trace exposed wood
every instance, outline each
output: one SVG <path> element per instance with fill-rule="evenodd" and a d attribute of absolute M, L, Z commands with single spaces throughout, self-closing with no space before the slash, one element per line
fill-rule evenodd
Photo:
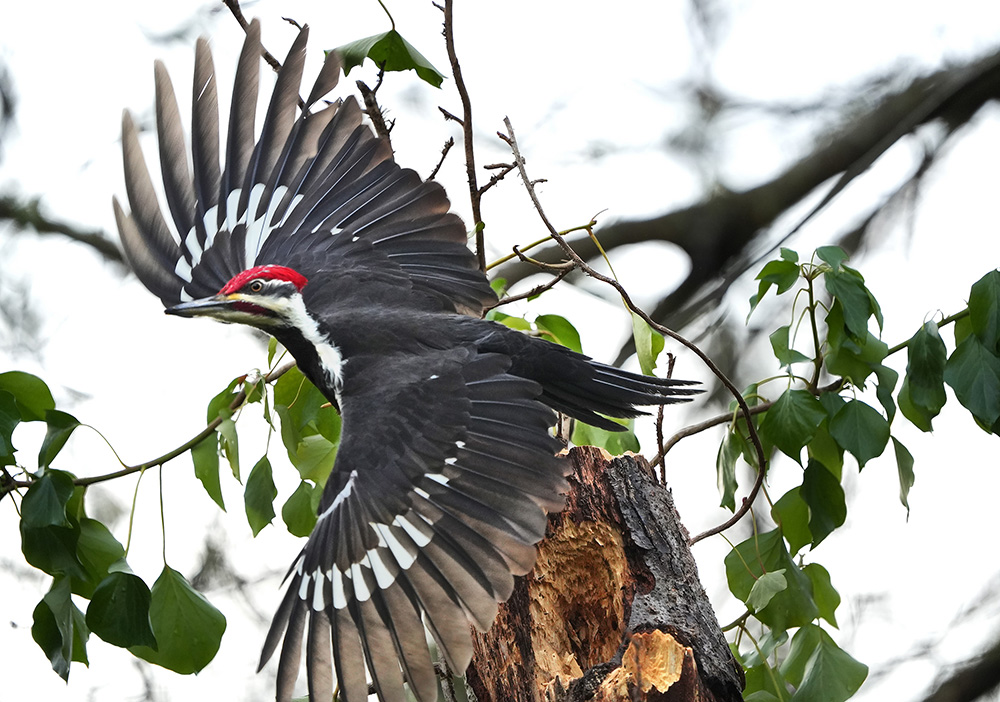
<path fill-rule="evenodd" d="M 575 702 L 579 700 L 725 701 L 742 699 L 743 673 L 731 655 L 704 591 L 668 489 L 656 482 L 652 470 L 641 457 L 615 457 L 588 446 L 569 452 L 574 468 L 566 510 L 550 517 L 547 538 L 541 543 L 535 569 L 517 583 L 513 597 L 501 607 L 499 618 L 489 632 L 475 635 L 475 656 L 466 676 L 479 702 Z"/>

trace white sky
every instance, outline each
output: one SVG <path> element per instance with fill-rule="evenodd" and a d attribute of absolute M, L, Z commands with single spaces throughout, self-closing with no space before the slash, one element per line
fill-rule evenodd
<path fill-rule="evenodd" d="M 480 165 L 508 157 L 493 135 L 510 116 L 533 178 L 548 178 L 539 191 L 556 227 L 579 225 L 600 209 L 608 219 L 649 215 L 691 202 L 700 195 L 700 182 L 687 163 L 659 147 L 690 115 L 674 91 L 692 76 L 703 49 L 690 43 L 687 4 L 655 2 L 551 4 L 515 0 L 499 5 L 458 4 L 459 51 L 474 103 Z M 923 640 L 941 644 L 936 655 L 865 688 L 858 699 L 917 699 L 943 664 L 965 658 L 998 629 L 998 607 L 949 633 L 957 611 L 981 599 L 988 580 L 997 576 L 993 498 L 999 492 L 994 439 L 968 427 L 971 422 L 952 398 L 933 436 L 900 431 L 917 462 L 909 523 L 898 503 L 894 461 L 886 456 L 849 478 L 849 532 L 831 537 L 816 553 L 844 598 L 836 639 L 875 672 Z M 266 362 L 262 348 L 245 330 L 163 317 L 159 303 L 138 284 L 81 247 L 2 232 L 4 287 L 26 282 L 44 318 L 40 355 L 0 361 L 43 376 L 63 408 L 101 429 L 128 463 L 141 461 L 181 444 L 203 425 L 205 403 L 232 378 Z M 19 99 L 16 129 L 4 145 L 0 190 L 43 196 L 49 214 L 113 233 L 110 195 L 123 193 L 118 135 L 123 107 L 140 117 L 151 114 L 153 59 L 165 60 L 183 104 L 190 77 L 194 41 L 152 46 L 148 34 L 168 34 L 206 5 L 193 2 L 17 3 L 5 0 L 0 55 L 13 74 Z M 988 0 L 927 3 L 850 1 L 824 5 L 790 1 L 741 3 L 721 28 L 713 72 L 722 89 L 750 101 L 807 101 L 845 89 L 892 66 L 908 74 L 984 53 L 1000 40 L 1000 4 Z M 970 285 L 1000 259 L 994 203 L 1000 179 L 995 165 L 1000 146 L 1000 112 L 994 107 L 983 111 L 927 179 L 911 229 L 905 221 L 884 228 L 886 249 L 857 261 L 886 312 L 889 344 L 908 337 L 926 317 L 961 309 Z M 0 591 L 5 592 L 0 657 L 18 667 L 5 681 L 1 699 L 97 700 L 142 698 L 143 683 L 128 654 L 91 638 L 91 670 L 76 664 L 66 687 L 30 638 L 31 611 L 48 582 L 23 573 L 15 516 L 6 501 L 0 505 Z M 237 484 L 224 480 L 229 513 L 221 516 L 194 481 L 186 457 L 167 466 L 166 481 L 169 564 L 191 576 L 206 531 L 218 531 L 238 572 L 253 582 L 266 575 L 252 600 L 266 619 L 278 600 L 278 580 L 299 545 L 279 528 L 250 539 Z M 265 624 L 236 597 L 211 595 L 230 620 L 219 658 L 197 678 L 152 671 L 157 699 L 270 698 L 271 680 L 253 673 Z M 797 156 L 822 129 L 808 120 L 791 126 L 761 114 L 727 124 L 716 145 L 721 175 L 733 189 L 757 184 Z M 312 60 L 329 48 L 388 28 L 377 3 L 264 2 L 244 8 L 262 19 L 265 46 L 282 56 L 294 33 L 279 18 L 285 14 L 312 25 Z M 441 92 L 407 78 L 393 78 L 381 96 L 395 123 L 397 160 L 426 175 L 455 126 L 441 123 L 436 107 L 461 110 L 449 80 Z M 900 143 L 790 246 L 804 252 L 841 232 L 912 169 L 920 143 Z M 714 469 L 717 434 L 684 441 L 672 456 L 671 483 L 682 514 L 692 533 L 720 521 Z M 553 294 L 528 309 L 531 313 L 563 312 L 581 327 L 586 351 L 602 360 L 611 358 L 629 324 L 615 307 L 578 294 Z M 541 229 L 515 179 L 488 195 L 484 213 L 494 253 L 539 237 Z M 142 482 L 131 565 L 152 584 L 162 564 L 155 474 Z M 447 74 L 437 12 L 428 3 L 394 2 L 392 6 L 399 30 Z M 212 39 L 223 104 L 242 36 L 221 5 L 216 13 L 198 12 L 199 31 Z M 721 560 L 729 546 L 720 538 L 695 547 L 702 577 L 724 623 L 741 613 L 725 588 Z M 683 274 L 683 260 L 662 247 L 653 254 L 622 253 L 614 258 L 619 275 L 647 277 L 666 287 Z M 96 436 L 79 431 L 59 466 L 84 475 L 113 470 L 114 459 Z M 468 222 L 463 165 L 456 147 L 440 177 Z M 245 472 L 263 452 L 263 440 L 242 429 Z M 41 437 L 22 430 L 14 437 L 28 463 Z M 116 507 L 127 512 L 134 482 L 107 492 Z M 694 360 L 682 356 L 679 375 L 706 377 Z M 619 148 L 601 160 L 586 156 L 595 144 Z M 281 501 L 295 483 L 285 469 Z M 124 542 L 125 522 L 118 521 L 115 534 Z M 675 415 L 676 427 L 698 417 Z M 774 496 L 786 480 L 776 475 Z"/>

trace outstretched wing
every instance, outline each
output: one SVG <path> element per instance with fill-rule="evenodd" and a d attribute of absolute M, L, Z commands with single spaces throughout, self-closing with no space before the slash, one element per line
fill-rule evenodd
<path fill-rule="evenodd" d="M 479 354 L 470 347 L 376 360 L 356 356 L 346 367 L 342 394 L 343 432 L 335 465 L 324 492 L 315 529 L 291 569 L 288 590 L 276 614 L 262 654 L 261 667 L 271 657 L 284 633 L 278 673 L 278 701 L 291 699 L 305 636 L 310 699 L 331 699 L 333 670 L 344 701 L 367 699 L 365 664 L 381 700 L 402 702 L 404 679 L 419 701 L 437 700 L 436 681 L 425 633 L 425 624 L 453 671 L 465 671 L 472 653 L 468 621 L 485 631 L 497 613 L 497 604 L 511 595 L 514 574 L 527 573 L 535 559 L 534 544 L 544 536 L 547 510 L 561 510 L 564 463 L 553 455 L 560 444 L 547 434 L 555 415 L 535 400 L 541 389 L 536 383 L 506 374 L 510 359 L 498 354 Z"/>
<path fill-rule="evenodd" d="M 308 30 L 304 28 L 294 42 L 280 71 L 258 139 L 254 137 L 261 48 L 257 21 L 249 25 L 235 80 L 224 165 L 220 165 L 218 98 L 212 56 L 205 39 L 198 40 L 194 75 L 191 162 L 172 84 L 162 63 L 156 62 L 156 117 L 163 191 L 176 232 L 166 221 L 139 145 L 137 128 L 127 111 L 123 117 L 123 148 L 130 215 L 115 200 L 115 213 L 126 257 L 142 282 L 168 306 L 217 293 L 235 275 L 256 265 L 275 264 L 293 267 L 308 278 L 320 270 L 352 278 L 354 294 L 365 296 L 366 288 L 390 280 L 398 287 L 397 303 L 417 307 L 479 314 L 495 297 L 466 244 L 466 230 L 458 216 L 449 213 L 450 204 L 442 188 L 395 164 L 389 145 L 362 123 L 362 112 L 353 98 L 323 106 L 318 103 L 337 85 L 340 61 L 331 51 L 302 109 L 299 96 Z"/>

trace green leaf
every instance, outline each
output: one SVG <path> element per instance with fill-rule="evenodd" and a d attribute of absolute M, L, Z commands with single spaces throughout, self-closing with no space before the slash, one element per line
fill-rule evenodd
<path fill-rule="evenodd" d="M 769 337 L 773 352 L 781 367 L 788 367 L 796 363 L 812 361 L 812 359 L 799 351 L 789 348 L 789 337 L 790 325 L 785 325 L 773 332 Z"/>
<path fill-rule="evenodd" d="M 868 319 L 874 312 L 871 296 L 864 284 L 863 279 L 858 273 L 849 269 L 844 268 L 839 271 L 831 271 L 824 274 L 827 291 L 842 304 L 845 326 L 852 336 L 859 339 L 865 339 L 868 334 Z"/>
<path fill-rule="evenodd" d="M 32 637 L 49 659 L 54 671 L 68 682 L 71 662 L 76 661 L 88 664 L 86 645 L 89 634 L 83 614 L 72 601 L 69 584 L 67 578 L 56 578 L 50 589 L 36 607 L 33 614 Z"/>
<path fill-rule="evenodd" d="M 812 623 L 801 628 L 793 637 L 788 658 L 781 664 L 781 671 L 787 680 L 797 687 L 792 702 L 844 702 L 855 694 L 867 676 L 868 668 L 841 649 L 825 631 Z"/>
<path fill-rule="evenodd" d="M 767 606 L 775 595 L 783 591 L 787 588 L 787 582 L 785 578 L 783 569 L 782 570 L 766 573 L 757 579 L 751 589 L 746 601 L 748 608 L 755 612 Z"/>
<path fill-rule="evenodd" d="M 227 417 L 231 416 L 230 406 L 235 398 L 238 391 L 236 389 L 242 382 L 242 378 L 236 378 L 230 382 L 228 386 L 211 399 L 208 405 L 207 412 L 207 423 L 211 423 L 220 416 Z"/>
<path fill-rule="evenodd" d="M 289 458 L 302 479 L 314 481 L 317 485 L 324 485 L 332 469 L 337 454 L 337 444 L 330 442 L 325 436 L 314 434 L 301 438 L 294 452 L 289 451 Z"/>
<path fill-rule="evenodd" d="M 818 258 L 828 264 L 834 272 L 840 272 L 842 263 L 849 258 L 842 248 L 835 246 L 824 246 L 816 249 L 816 254 Z"/>
<path fill-rule="evenodd" d="M 793 263 L 798 263 L 798 253 L 790 248 L 780 247 L 779 254 L 782 260 L 789 261 Z"/>
<path fill-rule="evenodd" d="M 108 643 L 125 648 L 133 646 L 145 646 L 154 650 L 158 647 L 150 625 L 149 613 L 151 600 L 151 592 L 142 579 L 132 573 L 116 572 L 110 574 L 100 582 L 94 592 L 86 614 L 86 622 L 91 631 Z"/>
<path fill-rule="evenodd" d="M 885 410 L 888 423 L 891 425 L 896 412 L 896 405 L 893 399 L 893 394 L 899 375 L 895 370 L 886 366 L 879 364 L 873 369 L 877 379 L 876 398 Z"/>
<path fill-rule="evenodd" d="M 282 422 L 282 436 L 283 442 L 289 451 L 294 451 L 301 436 L 318 433 L 324 436 L 331 442 L 339 441 L 340 419 L 336 410 L 329 406 L 329 402 L 317 388 L 303 376 L 297 368 L 293 368 L 278 380 L 274 389 L 274 403 Z M 290 425 L 285 427 L 290 420 Z"/>
<path fill-rule="evenodd" d="M 735 469 L 737 462 L 744 450 L 745 440 L 731 428 L 726 434 L 720 446 L 717 456 L 717 482 L 721 496 L 721 506 L 726 507 L 731 511 L 735 511 L 735 492 L 738 486 Z"/>
<path fill-rule="evenodd" d="M 820 463 L 814 460 L 810 460 L 805 470 L 801 490 L 801 496 L 808 506 L 810 511 L 809 528 L 813 538 L 812 543 L 814 548 L 833 531 L 844 523 L 847 511 L 844 491 L 836 477 Z"/>
<path fill-rule="evenodd" d="M 817 563 L 811 563 L 803 566 L 803 571 L 810 580 L 812 584 L 813 598 L 819 610 L 819 616 L 826 620 L 832 625 L 839 628 L 836 619 L 835 613 L 841 602 L 841 598 L 838 592 L 833 588 L 829 572 L 821 565 Z"/>
<path fill-rule="evenodd" d="M 789 637 L 786 631 L 780 630 L 778 631 L 767 629 L 755 648 L 750 650 L 741 661 L 746 668 L 766 663 L 775 650 L 787 643 Z"/>
<path fill-rule="evenodd" d="M 289 532 L 295 536 L 302 537 L 308 536 L 312 532 L 317 520 L 316 509 L 314 505 L 314 493 L 320 492 L 317 488 L 308 482 L 302 481 L 293 493 L 284 504 L 281 511 L 282 518 Z"/>
<path fill-rule="evenodd" d="M 932 415 L 929 414 L 926 409 L 916 406 L 910 398 L 909 377 L 905 377 L 897 397 L 897 400 L 900 412 L 913 424 L 922 431 L 927 432 L 932 431 Z"/>
<path fill-rule="evenodd" d="M 843 306 L 839 300 L 835 300 L 826 317 L 828 330 L 827 339 L 828 350 L 825 360 L 830 374 L 843 376 L 859 387 L 863 386 L 865 380 L 885 358 L 888 352 L 888 346 L 868 331 L 859 337 L 848 332 L 845 322 Z"/>
<path fill-rule="evenodd" d="M 530 322 L 523 318 L 510 315 L 495 310 L 491 310 L 489 319 L 490 319 L 513 329 L 524 332 L 529 332 L 533 330 Z"/>
<path fill-rule="evenodd" d="M 421 79 L 439 89 L 445 77 L 436 68 L 394 29 L 352 42 L 335 49 L 342 57 L 345 76 L 349 74 L 351 69 L 362 64 L 365 58 L 371 58 L 377 66 L 386 71 L 397 71 L 414 70 Z"/>
<path fill-rule="evenodd" d="M 10 392 L 16 400 L 20 416 L 23 421 L 44 421 L 46 411 L 55 409 L 55 404 L 50 391 L 46 384 L 39 378 L 31 374 L 19 371 L 11 371 L 0 374 L 0 391 Z"/>
<path fill-rule="evenodd" d="M 72 578 L 73 592 L 87 598 L 91 597 L 95 588 L 108 574 L 112 566 L 123 561 L 125 554 L 124 549 L 104 524 L 96 520 L 84 517 L 79 520 L 79 537 L 77 541 L 77 556 L 86 574 L 85 578 Z"/>
<path fill-rule="evenodd" d="M 772 517 L 788 543 L 790 552 L 794 555 L 804 546 L 812 542 L 813 538 L 809 526 L 809 505 L 802 499 L 800 487 L 796 486 L 788 491 L 775 503 L 771 513 Z"/>
<path fill-rule="evenodd" d="M 269 367 L 273 365 L 273 360 L 277 352 L 278 344 L 278 340 L 274 337 L 269 337 L 268 345 L 267 350 L 267 363 Z"/>
<path fill-rule="evenodd" d="M 21 415 L 14 395 L 6 391 L 0 391 L 0 465 L 12 465 L 16 463 L 14 456 L 16 449 L 12 442 L 12 434 L 17 425 L 21 422 Z"/>
<path fill-rule="evenodd" d="M 748 318 L 772 285 L 777 286 L 777 294 L 782 294 L 795 285 L 799 278 L 800 268 L 796 261 L 790 260 L 782 253 L 782 260 L 769 261 L 755 278 L 760 281 L 757 293 L 750 298 L 750 311 Z"/>
<path fill-rule="evenodd" d="M 273 481 L 271 464 L 265 454 L 255 465 L 248 476 L 244 492 L 245 507 L 247 518 L 253 534 L 255 536 L 276 517 L 272 503 L 277 495 L 277 490 Z"/>
<path fill-rule="evenodd" d="M 134 655 L 147 661 L 182 674 L 196 673 L 203 669 L 215 656 L 226 628 L 226 617 L 198 592 L 194 590 L 182 575 L 165 565 L 151 591 L 149 618 L 157 649 L 141 645 L 128 648 Z"/>
<path fill-rule="evenodd" d="M 191 453 L 194 466 L 195 475 L 213 501 L 225 512 L 225 506 L 220 483 L 218 446 L 219 440 L 217 432 L 213 432 L 192 448 Z"/>
<path fill-rule="evenodd" d="M 984 346 L 978 336 L 969 336 L 962 341 L 947 362 L 944 371 L 944 380 L 954 391 L 960 403 L 986 426 L 992 426 L 1000 416 L 1000 359 Z"/>
<path fill-rule="evenodd" d="M 926 322 L 908 342 L 908 359 L 906 375 L 909 402 L 911 407 L 919 411 L 922 417 L 926 417 L 927 425 L 939 413 L 946 401 L 943 379 L 947 353 L 945 345 L 934 322 Z"/>
<path fill-rule="evenodd" d="M 829 429 L 829 418 L 820 424 L 819 428 L 807 447 L 807 453 L 809 458 L 819 461 L 839 480 L 842 474 L 844 450 L 830 434 Z M 831 398 L 842 399 L 834 393 L 825 393 L 820 399 L 821 403 L 827 408 L 827 413 L 831 414 L 831 408 L 827 405 L 833 405 Z M 838 403 L 832 412 L 834 416 L 843 403 Z"/>
<path fill-rule="evenodd" d="M 984 276 L 972 286 L 969 299 L 969 318 L 972 330 L 987 349 L 992 350 L 995 354 L 1000 348 L 1000 271 L 992 270 Z"/>
<path fill-rule="evenodd" d="M 639 363 L 643 375 L 652 375 L 659 354 L 664 347 L 663 337 L 652 329 L 645 320 L 634 313 L 631 313 L 633 334 Z"/>
<path fill-rule="evenodd" d="M 45 416 L 47 430 L 39 451 L 38 464 L 39 468 L 48 468 L 52 461 L 61 450 L 72 433 L 81 423 L 70 414 L 57 410 L 47 410 Z"/>
<path fill-rule="evenodd" d="M 880 413 L 869 405 L 859 400 L 849 400 L 830 421 L 829 429 L 832 436 L 843 448 L 855 456 L 861 469 L 871 459 L 881 455 L 887 446 L 890 434 L 889 424 Z"/>
<path fill-rule="evenodd" d="M 813 437 L 821 422 L 826 418 L 827 414 L 823 407 L 815 397 L 807 391 L 788 389 L 778 398 L 767 412 L 760 425 L 760 433 L 784 453 L 798 462 L 801 462 L 801 450 Z"/>
<path fill-rule="evenodd" d="M 749 538 L 735 547 L 725 558 L 726 573 L 730 590 L 741 601 L 746 601 L 757 579 L 767 573 L 783 571 L 788 587 L 773 596 L 767 606 L 755 614 L 760 621 L 778 631 L 807 624 L 818 616 L 818 610 L 810 592 L 811 583 L 791 558 L 786 548 L 780 529 L 776 529 Z"/>
<path fill-rule="evenodd" d="M 506 295 L 508 279 L 501 277 L 497 277 L 490 280 L 490 286 L 497 298 L 501 299 Z"/>
<path fill-rule="evenodd" d="M 240 470 L 238 442 L 238 436 L 235 422 L 230 416 L 226 416 L 222 420 L 218 427 L 219 447 L 229 463 L 234 477 L 239 481 L 240 479 Z"/>
<path fill-rule="evenodd" d="M 62 471 L 48 470 L 29 487 L 22 502 L 22 526 L 30 528 L 39 528 L 51 526 L 71 527 L 67 517 L 66 506 L 74 492 L 73 476 Z"/>
<path fill-rule="evenodd" d="M 901 502 L 907 511 L 909 516 L 908 494 L 910 489 L 914 484 L 915 478 L 913 471 L 914 459 L 906 447 L 898 440 L 894 436 L 892 438 L 899 476 L 900 488 L 899 498 Z"/>
<path fill-rule="evenodd" d="M 565 318 L 558 315 L 551 314 L 538 316 L 535 320 L 535 324 L 539 331 L 543 332 L 542 338 L 565 346 L 577 352 L 582 354 L 582 346 L 579 333 L 573 325 Z"/>
<path fill-rule="evenodd" d="M 22 519 L 20 526 L 22 545 L 22 552 L 27 562 L 37 568 L 51 575 L 68 575 L 83 580 L 87 578 L 86 571 L 77 556 L 77 545 L 80 535 L 79 528 L 52 525 L 40 528 L 27 527 Z"/>
<path fill-rule="evenodd" d="M 746 669 L 746 684 L 743 698 L 745 702 L 787 702 L 788 697 L 787 684 L 779 670 L 772 667 L 766 661 Z"/>
<path fill-rule="evenodd" d="M 619 432 L 612 432 L 589 425 L 581 421 L 575 421 L 571 441 L 578 446 L 593 446 L 605 449 L 614 456 L 619 456 L 629 451 L 637 453 L 640 449 L 639 443 L 632 429 L 635 420 L 629 420 L 609 418 L 613 421 L 627 427 L 627 431 Z"/>

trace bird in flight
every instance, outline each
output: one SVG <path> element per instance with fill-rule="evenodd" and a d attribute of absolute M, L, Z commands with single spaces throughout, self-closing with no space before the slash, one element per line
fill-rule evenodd
<path fill-rule="evenodd" d="M 163 192 L 176 232 L 164 217 L 128 111 L 123 116 L 124 171 L 130 214 L 115 200 L 115 214 L 126 257 L 141 282 L 164 302 L 167 314 L 251 325 L 274 336 L 342 416 L 342 431 L 335 463 L 323 491 L 315 527 L 287 574 L 288 586 L 264 642 L 261 669 L 280 645 L 276 699 L 291 700 L 304 646 L 310 699 L 330 700 L 336 683 L 345 702 L 368 699 L 369 684 L 382 702 L 403 702 L 404 682 L 421 702 L 437 700 L 437 682 L 426 631 L 452 671 L 465 671 L 472 654 L 469 623 L 485 631 L 512 590 L 514 576 L 530 571 L 549 511 L 561 510 L 568 461 L 555 455 L 562 445 L 550 433 L 557 411 L 609 431 L 623 428 L 606 417 L 638 417 L 638 407 L 684 401 L 698 391 L 692 382 L 635 375 L 480 317 L 497 300 L 467 243 L 467 231 L 439 185 L 395 164 L 389 144 L 373 134 L 354 98 L 326 103 L 342 69 L 334 51 L 329 54 L 307 99 L 299 98 L 308 29 L 299 32 L 280 71 L 258 137 L 255 128 L 261 48 L 259 23 L 250 24 L 237 68 L 224 153 L 221 145 L 215 68 L 206 40 L 197 41 L 189 158 L 174 90 L 162 62 L 155 65 L 157 131 Z"/>

